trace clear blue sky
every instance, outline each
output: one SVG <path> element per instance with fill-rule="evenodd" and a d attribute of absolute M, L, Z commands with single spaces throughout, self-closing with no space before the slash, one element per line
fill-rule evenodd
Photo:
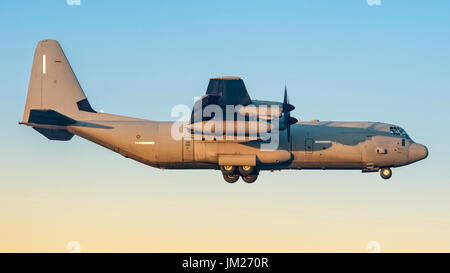
<path fill-rule="evenodd" d="M 1 115 L 0 202 L 8 224 L 0 238 L 7 241 L 1 250 L 64 251 L 66 241 L 79 240 L 86 250 L 199 251 L 230 250 L 226 238 L 214 245 L 206 241 L 190 249 L 194 242 L 179 240 L 127 245 L 126 232 L 141 224 L 150 232 L 153 226 L 149 222 L 129 216 L 128 211 L 138 211 L 158 221 L 161 230 L 178 225 L 190 227 L 196 232 L 183 234 L 173 231 L 172 235 L 200 239 L 192 234 L 204 232 L 215 241 L 224 222 L 233 222 L 233 212 L 239 213 L 246 204 L 257 218 L 241 220 L 252 229 L 274 216 L 281 227 L 261 231 L 272 238 L 265 248 L 256 246 L 257 238 L 251 235 L 235 244 L 237 250 L 294 251 L 363 251 L 367 240 L 379 240 L 386 250 L 450 251 L 450 180 L 446 171 L 450 165 L 448 140 L 450 133 L 450 1 L 382 0 L 381 6 L 369 6 L 365 0 L 331 1 L 115 1 L 81 0 L 81 6 L 68 6 L 65 0 L 49 1 L 0 1 L 0 65 Z M 401 125 L 413 139 L 428 146 L 430 154 L 427 160 L 395 170 L 390 182 L 381 181 L 378 175 L 355 172 L 292 171 L 263 175 L 255 185 L 225 185 L 217 171 L 162 171 L 143 166 L 79 138 L 66 143 L 50 142 L 33 130 L 16 124 L 22 116 L 35 46 L 40 39 L 54 38 L 60 42 L 92 106 L 105 112 L 159 120 L 171 120 L 170 111 L 175 104 L 192 105 L 194 97 L 203 95 L 210 77 L 228 75 L 243 77 L 252 98 L 280 101 L 287 83 L 291 103 L 297 106 L 293 114 L 301 119 L 382 121 Z M 181 220 L 175 224 L 164 217 L 171 214 L 175 219 L 189 213 L 204 230 Z M 73 218 L 75 223 L 57 238 L 50 231 Z M 115 220 L 127 217 L 130 226 L 111 228 Z M 317 230 L 318 225 L 342 227 L 342 231 Z M 293 228 L 284 231 L 290 239 L 273 239 L 286 226 Z M 123 238 L 120 247 L 105 243 L 116 237 Z M 210 206 L 220 217 L 207 215 L 203 206 Z M 24 226 L 32 230 L 47 230 L 50 234 L 31 233 Z M 82 204 L 77 211 L 67 200 Z M 93 237 L 91 230 L 106 231 Z M 266 214 L 261 214 L 261 208 L 271 207 Z M 305 226 L 302 237 L 295 232 Z M 55 211 L 55 207 L 65 207 L 64 211 Z"/>

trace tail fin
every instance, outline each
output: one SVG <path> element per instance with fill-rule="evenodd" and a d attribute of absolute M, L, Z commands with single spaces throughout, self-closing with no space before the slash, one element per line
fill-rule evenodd
<path fill-rule="evenodd" d="M 26 124 L 35 123 L 31 126 L 36 126 L 34 114 L 51 110 L 63 116 L 75 118 L 80 116 L 80 114 L 88 112 L 96 113 L 90 105 L 67 59 L 62 49 L 57 41 L 53 40 L 42 40 L 37 45 L 35 52 L 25 108 L 22 123 Z M 54 130 L 48 128 L 39 130 L 35 129 L 50 139 L 61 140 L 68 140 L 67 137 L 61 137 L 62 129 Z M 41 118 L 42 124 L 49 124 L 46 120 Z"/>
<path fill-rule="evenodd" d="M 67 116 L 76 116 L 80 111 L 95 112 L 90 105 L 67 59 L 58 42 L 54 40 L 43 40 L 38 43 L 35 51 L 33 63 L 26 104 L 22 122 L 26 124 L 29 120 L 31 110 L 53 110 Z"/>

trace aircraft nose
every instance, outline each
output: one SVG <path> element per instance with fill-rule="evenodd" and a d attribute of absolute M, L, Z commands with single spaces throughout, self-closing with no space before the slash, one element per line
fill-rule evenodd
<path fill-rule="evenodd" d="M 409 161 L 412 162 L 418 161 L 423 159 L 427 157 L 428 155 L 428 150 L 426 146 L 416 143 L 414 143 L 410 145 L 409 150 Z"/>

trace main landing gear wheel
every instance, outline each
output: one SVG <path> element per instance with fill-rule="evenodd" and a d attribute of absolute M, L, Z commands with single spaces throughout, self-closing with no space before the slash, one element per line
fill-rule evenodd
<path fill-rule="evenodd" d="M 226 182 L 230 183 L 234 183 L 238 180 L 240 176 L 237 174 L 224 174 L 223 177 Z"/>
<path fill-rule="evenodd" d="M 222 165 L 224 166 L 220 166 L 220 168 L 223 174 L 226 175 L 231 175 L 235 173 L 236 171 L 236 166 L 226 165 Z"/>
<path fill-rule="evenodd" d="M 253 166 L 245 165 L 243 166 L 239 166 L 239 171 L 242 176 L 246 176 L 254 173 L 255 169 L 255 167 Z"/>
<path fill-rule="evenodd" d="M 258 174 L 252 174 L 243 176 L 242 175 L 242 179 L 247 183 L 251 183 L 255 182 L 258 177 Z"/>
<path fill-rule="evenodd" d="M 380 171 L 380 176 L 384 179 L 389 179 L 392 175 L 392 170 L 389 168 L 382 168 Z"/>

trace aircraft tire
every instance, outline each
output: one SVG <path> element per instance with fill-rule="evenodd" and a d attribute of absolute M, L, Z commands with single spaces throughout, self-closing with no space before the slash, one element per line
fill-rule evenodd
<path fill-rule="evenodd" d="M 242 178 L 244 181 L 244 182 L 248 183 L 252 183 L 256 181 L 258 177 L 258 174 L 252 174 L 248 175 L 242 176 Z"/>
<path fill-rule="evenodd" d="M 248 166 L 240 166 L 238 167 L 239 173 L 243 176 L 247 176 L 255 173 L 255 166 L 250 166 L 246 165 Z"/>
<path fill-rule="evenodd" d="M 392 170 L 389 168 L 382 168 L 380 171 L 380 175 L 383 179 L 387 179 L 391 178 L 392 174 Z"/>
<path fill-rule="evenodd" d="M 223 174 L 223 177 L 226 182 L 230 183 L 234 183 L 238 180 L 240 176 L 237 174 Z"/>
<path fill-rule="evenodd" d="M 220 166 L 220 168 L 223 174 L 226 175 L 231 175 L 236 173 L 237 166 L 236 168 L 236 166 L 226 165 L 222 165 L 224 166 Z"/>

